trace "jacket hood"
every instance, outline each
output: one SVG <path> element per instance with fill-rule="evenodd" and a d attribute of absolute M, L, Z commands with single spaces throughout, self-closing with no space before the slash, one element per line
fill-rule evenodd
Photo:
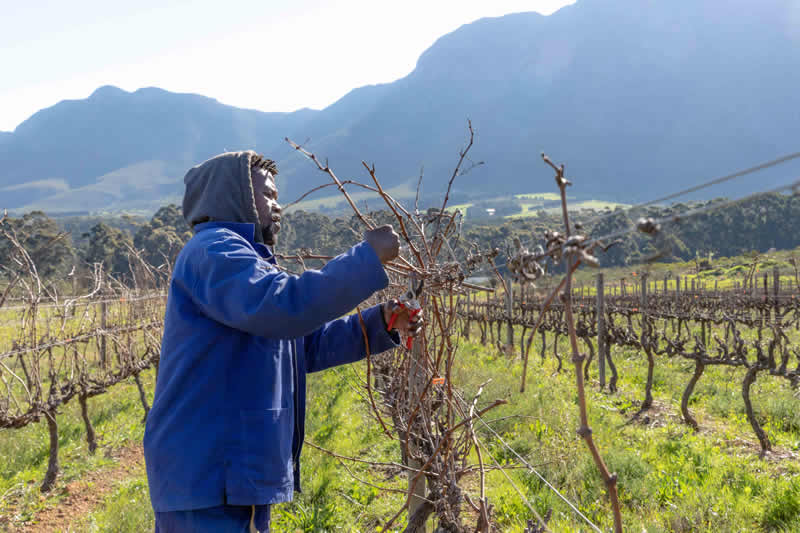
<path fill-rule="evenodd" d="M 252 158 L 256 156 L 256 152 L 255 151 L 227 152 L 214 157 L 190 169 L 184 178 L 185 190 L 183 201 L 183 212 L 185 220 L 191 227 L 204 222 L 223 222 L 250 223 L 255 225 L 255 240 L 262 243 L 261 226 L 255 204 L 250 171 Z"/>

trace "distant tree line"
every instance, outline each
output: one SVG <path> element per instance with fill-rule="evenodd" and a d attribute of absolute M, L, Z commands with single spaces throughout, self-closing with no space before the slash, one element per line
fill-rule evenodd
<path fill-rule="evenodd" d="M 720 199 L 696 203 L 677 203 L 668 207 L 652 206 L 632 211 L 628 209 L 583 210 L 571 215 L 571 221 L 584 225 L 582 232 L 596 239 L 622 233 L 620 241 L 599 257 L 603 266 L 622 266 L 654 259 L 660 262 L 688 261 L 699 255 L 723 257 L 737 256 L 753 251 L 764 252 L 770 249 L 791 249 L 800 245 L 800 197 L 780 194 L 762 194 L 737 202 Z M 465 239 L 499 248 L 503 256 L 515 236 L 531 248 L 542 241 L 545 230 L 562 231 L 561 214 L 539 211 L 537 216 L 508 220 L 493 224 L 483 221 L 465 224 Z M 649 234 L 632 230 L 640 218 L 650 218 L 661 222 L 659 233 Z M 605 238 L 606 244 L 618 238 Z"/>
<path fill-rule="evenodd" d="M 184 221 L 180 208 L 172 204 L 160 209 L 150 220 L 130 216 L 74 217 L 53 219 L 40 211 L 35 211 L 16 218 L 7 218 L 5 222 L 6 228 L 26 249 L 36 265 L 40 275 L 46 278 L 64 277 L 72 273 L 89 268 L 96 263 L 102 264 L 106 273 L 124 281 L 130 273 L 129 253 L 136 249 L 149 264 L 156 266 L 173 261 L 184 244 L 191 236 L 191 230 Z M 3 277 L 5 262 L 9 260 L 11 243 L 0 234 L 0 277 Z"/>
<path fill-rule="evenodd" d="M 577 212 L 572 219 L 586 226 L 582 231 L 595 238 L 629 230 L 640 216 L 666 220 L 657 236 L 636 232 L 627 234 L 601 258 L 603 266 L 621 266 L 655 258 L 661 262 L 690 260 L 698 255 L 734 256 L 753 251 L 794 248 L 800 245 L 800 198 L 790 195 L 763 194 L 732 205 L 720 198 L 706 203 L 676 204 L 666 207 L 649 207 L 636 214 L 624 209 Z M 54 219 L 39 210 L 5 221 L 6 227 L 14 232 L 33 258 L 41 274 L 46 278 L 62 277 L 76 269 L 88 269 L 95 263 L 103 263 L 106 272 L 124 281 L 129 272 L 129 252 L 136 249 L 152 265 L 157 266 L 171 263 L 192 234 L 177 205 L 168 205 L 160 209 L 149 219 L 130 216 L 71 217 Z M 321 255 L 336 255 L 360 240 L 362 229 L 355 218 L 334 218 L 315 212 L 296 211 L 285 214 L 276 252 L 290 255 L 302 250 Z M 531 248 L 542 241 L 545 230 L 560 230 L 560 214 L 541 212 L 528 218 L 465 221 L 461 240 L 451 244 L 460 260 L 468 252 L 465 243 L 476 243 L 481 249 L 498 248 L 500 252 L 497 262 L 502 264 L 515 236 Z M 3 274 L 4 262 L 9 260 L 9 242 L 0 235 L 0 278 Z M 378 212 L 369 214 L 376 223 L 391 223 L 392 217 L 388 213 Z M 700 213 L 683 216 L 689 210 Z"/>

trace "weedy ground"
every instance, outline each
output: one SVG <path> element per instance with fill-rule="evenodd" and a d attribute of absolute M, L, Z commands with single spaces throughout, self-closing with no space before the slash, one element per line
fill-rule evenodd
<path fill-rule="evenodd" d="M 754 406 L 776 450 L 763 460 L 745 415 L 740 393 L 741 369 L 708 368 L 692 398 L 691 408 L 702 429 L 697 433 L 681 423 L 678 413 L 681 393 L 693 369 L 689 361 L 657 360 L 653 409 L 631 422 L 643 396 L 646 367 L 644 356 L 633 351 L 613 351 L 620 375 L 620 390 L 614 394 L 598 391 L 594 368 L 588 394 L 590 420 L 595 439 L 610 469 L 618 473 L 625 530 L 640 532 L 800 531 L 800 399 L 781 381 L 764 376 L 753 387 Z M 90 401 L 90 413 L 102 445 L 94 456 L 88 455 L 77 401 L 64 407 L 59 417 L 62 473 L 56 488 L 45 497 L 37 490 L 47 466 L 47 431 L 44 422 L 23 429 L 0 431 L 0 531 L 92 531 L 139 532 L 152 530 L 153 522 L 142 458 L 136 460 L 120 475 L 118 450 L 138 448 L 143 435 L 142 410 L 135 385 L 126 382 Z M 521 370 L 520 360 L 462 338 L 454 381 L 463 388 L 467 400 L 489 378 L 480 401 L 508 398 L 510 403 L 487 414 L 485 420 L 507 443 L 605 532 L 613 525 L 605 489 L 583 442 L 576 436 L 577 408 L 572 365 L 556 373 L 551 348 L 542 362 L 534 344 L 526 394 L 518 393 Z M 374 531 L 401 506 L 405 496 L 381 488 L 404 489 L 407 479 L 397 468 L 344 462 L 307 446 L 303 453 L 303 493 L 292 503 L 273 508 L 274 531 Z M 393 462 L 399 459 L 399 443 L 384 437 L 359 394 L 357 379 L 364 376 L 364 363 L 310 375 L 307 440 L 339 454 L 371 461 Z M 528 503 L 541 514 L 552 508 L 551 530 L 562 532 L 590 531 L 589 527 L 532 473 L 520 467 L 512 452 L 479 422 L 475 425 L 489 465 L 495 460 L 503 464 Z M 494 470 L 487 477 L 487 491 L 500 531 L 520 532 L 533 514 L 503 473 Z M 70 491 L 86 478 L 80 490 L 96 492 L 88 509 L 74 505 Z M 154 381 L 152 369 L 142 375 L 151 399 Z M 465 481 L 468 491 L 478 494 L 477 475 Z M 475 518 L 466 512 L 467 523 Z"/>

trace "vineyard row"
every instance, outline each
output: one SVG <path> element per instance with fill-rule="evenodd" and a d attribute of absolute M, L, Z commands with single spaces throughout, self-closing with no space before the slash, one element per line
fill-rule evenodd
<path fill-rule="evenodd" d="M 652 407 L 653 372 L 658 358 L 681 358 L 694 363 L 694 373 L 689 377 L 682 395 L 681 414 L 684 422 L 696 430 L 700 427 L 689 410 L 690 397 L 707 366 L 718 365 L 742 369 L 741 392 L 748 420 L 760 444 L 763 453 L 771 450 L 771 441 L 754 414 L 750 393 L 751 387 L 760 375 L 788 380 L 792 387 L 800 386 L 800 346 L 794 333 L 800 331 L 800 297 L 793 291 L 781 290 L 780 283 L 773 284 L 768 292 L 756 292 L 749 290 L 699 291 L 681 298 L 673 291 L 651 294 L 652 283 L 644 277 L 635 291 L 621 291 L 614 295 L 607 295 L 600 275 L 594 295 L 581 297 L 582 289 L 575 289 L 572 307 L 577 335 L 588 353 L 583 369 L 587 380 L 593 363 L 597 366 L 600 388 L 605 388 L 606 366 L 610 371 L 609 390 L 615 392 L 619 377 L 611 347 L 637 350 L 645 353 L 647 364 L 647 377 L 639 414 Z M 473 325 L 478 328 L 481 342 L 495 344 L 508 351 L 517 346 L 527 366 L 528 355 L 536 333 L 541 337 L 540 356 L 545 359 L 548 335 L 560 372 L 562 363 L 558 340 L 569 335 L 564 303 L 557 301 L 548 306 L 538 299 L 523 297 L 514 302 L 508 290 L 506 300 L 466 298 L 460 303 L 459 310 L 463 336 L 471 337 Z"/>

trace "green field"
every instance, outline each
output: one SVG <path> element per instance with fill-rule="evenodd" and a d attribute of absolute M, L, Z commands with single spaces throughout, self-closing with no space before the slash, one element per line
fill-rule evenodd
<path fill-rule="evenodd" d="M 549 201 L 553 201 L 560 200 L 560 194 L 549 192 L 544 193 L 534 193 L 518 194 L 513 196 L 518 199 L 534 200 Z"/>
<path fill-rule="evenodd" d="M 798 400 L 786 386 L 771 379 L 760 379 L 753 387 L 754 403 L 777 453 L 760 460 L 757 443 L 745 418 L 738 380 L 728 370 L 710 367 L 698 385 L 691 408 L 702 428 L 697 434 L 680 422 L 677 406 L 691 366 L 683 361 L 659 360 L 656 367 L 655 406 L 644 420 L 627 424 L 641 399 L 646 369 L 643 355 L 630 351 L 614 350 L 621 380 L 617 394 L 599 393 L 593 381 L 587 397 L 595 440 L 610 469 L 618 473 L 625 531 L 800 531 L 800 412 Z M 481 383 L 492 378 L 482 397 L 484 404 L 503 397 L 510 403 L 492 412 L 490 425 L 604 531 L 612 525 L 604 487 L 583 442 L 576 436 L 577 412 L 571 366 L 556 374 L 552 356 L 541 362 L 535 345 L 526 394 L 518 394 L 521 361 L 470 341 L 461 341 L 455 380 L 469 397 Z M 96 456 L 87 454 L 77 401 L 63 408 L 60 418 L 62 474 L 56 489 L 44 499 L 37 490 L 47 463 L 47 435 L 44 423 L 0 433 L 0 529 L 21 530 L 45 509 L 63 504 L 67 484 L 93 471 L 114 468 L 114 451 L 140 442 L 143 434 L 142 413 L 135 386 L 129 383 L 114 387 L 109 394 L 90 400 L 90 411 L 102 445 Z M 404 488 L 406 481 L 398 472 L 357 463 L 345 465 L 307 445 L 304 452 L 304 492 L 294 503 L 274 508 L 274 531 L 374 531 L 402 505 L 402 494 L 382 491 L 357 481 L 354 476 L 382 487 Z M 398 444 L 384 437 L 357 392 L 357 377 L 364 378 L 364 363 L 310 375 L 307 440 L 340 454 L 376 461 L 398 461 Z M 71 516 L 67 508 L 63 531 L 95 531 L 138 532 L 151 530 L 153 517 L 142 467 L 115 482 L 100 503 L 84 514 Z M 510 474 L 539 514 L 552 507 L 551 531 L 588 531 L 587 527 L 532 474 L 522 469 L 511 469 Z M 532 514 L 507 480 L 496 470 L 487 477 L 488 495 L 501 531 L 520 532 Z M 506 466 L 515 465 L 514 456 L 485 428 L 477 426 L 478 436 L 490 455 Z M 152 398 L 153 371 L 146 371 L 142 377 Z M 467 491 L 477 492 L 477 477 L 466 481 Z"/>
<path fill-rule="evenodd" d="M 556 193 L 526 193 L 513 195 L 513 199 L 519 201 L 521 207 L 521 211 L 502 217 L 506 219 L 524 218 L 536 216 L 543 212 L 550 214 L 555 213 L 560 213 L 561 207 L 551 207 L 543 208 L 544 202 L 559 201 L 560 195 Z M 570 211 L 614 209 L 618 207 L 626 207 L 627 204 L 594 200 L 577 201 L 571 197 L 567 197 L 570 201 L 569 206 Z M 469 215 L 469 209 L 473 207 L 476 203 L 472 202 L 448 206 L 448 210 L 459 210 L 467 216 Z M 497 198 L 497 202 L 506 201 L 510 198 Z M 488 207 L 492 201 L 485 201 Z"/>

